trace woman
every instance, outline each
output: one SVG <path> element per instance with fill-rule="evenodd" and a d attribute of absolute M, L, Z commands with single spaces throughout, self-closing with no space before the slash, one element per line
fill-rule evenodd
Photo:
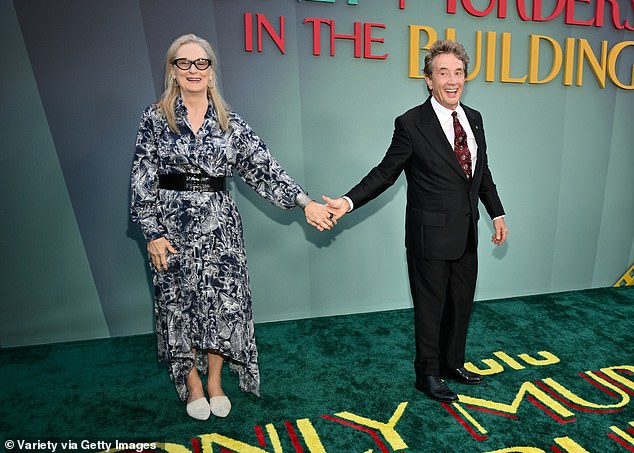
<path fill-rule="evenodd" d="M 226 417 L 232 407 L 221 386 L 221 371 L 225 359 L 238 375 L 241 390 L 259 395 L 259 371 L 241 219 L 224 181 L 236 170 L 242 179 L 262 196 L 281 208 L 303 207 L 308 223 L 322 231 L 331 228 L 335 222 L 326 207 L 313 201 L 288 175 L 270 154 L 266 146 L 241 117 L 228 109 L 217 87 L 215 68 L 216 60 L 210 43 L 192 34 L 177 38 L 166 53 L 165 90 L 160 100 L 144 110 L 137 134 L 136 151 L 131 173 L 131 220 L 139 224 L 148 243 L 147 247 L 152 266 L 155 291 L 155 314 L 159 359 L 168 362 L 171 379 L 190 416 L 205 421 L 212 413 L 219 417 Z M 208 373 L 206 389 L 210 399 L 206 399 L 199 373 Z"/>

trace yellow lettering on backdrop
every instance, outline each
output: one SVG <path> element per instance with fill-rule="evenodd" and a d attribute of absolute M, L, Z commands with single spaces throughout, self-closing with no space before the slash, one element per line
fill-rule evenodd
<path fill-rule="evenodd" d="M 597 58 L 586 39 L 579 39 L 579 47 L 577 65 L 577 85 L 582 87 L 583 81 L 583 63 L 585 59 L 590 66 L 602 89 L 605 88 L 605 82 L 607 67 L 607 41 L 601 41 L 601 63 L 599 63 Z"/>
<path fill-rule="evenodd" d="M 544 84 L 552 81 L 559 75 L 563 62 L 563 86 L 572 86 L 576 69 L 576 85 L 583 86 L 584 62 L 589 66 L 601 88 L 606 88 L 606 76 L 619 88 L 633 90 L 634 86 L 634 65 L 631 66 L 631 80 L 620 81 L 617 74 L 619 58 L 625 49 L 634 46 L 634 41 L 626 41 L 618 43 L 608 50 L 608 41 L 601 41 L 601 49 L 598 57 L 586 39 L 566 38 L 563 45 L 554 39 L 543 35 L 529 35 L 529 57 L 527 73 L 518 77 L 511 76 L 512 34 L 504 31 L 501 35 L 500 54 L 500 83 L 517 83 Z M 473 80 L 480 72 L 484 64 L 484 80 L 488 82 L 496 81 L 497 62 L 497 33 L 492 31 L 486 32 L 486 44 L 483 45 L 483 32 L 478 30 L 475 34 L 475 49 L 472 53 L 474 65 L 466 80 Z M 438 34 L 433 27 L 420 25 L 409 25 L 409 78 L 424 79 L 422 72 L 424 63 L 421 52 L 428 49 L 438 38 Z M 540 46 L 546 42 L 552 47 L 552 59 L 548 74 L 540 80 Z M 456 40 L 456 28 L 446 28 L 445 39 Z M 423 31 L 427 37 L 422 37 Z"/>
<path fill-rule="evenodd" d="M 471 70 L 466 79 L 468 81 L 474 79 L 480 71 L 482 56 L 482 42 L 483 38 L 482 35 L 482 31 L 476 31 L 476 42 L 475 61 L 474 66 Z"/>
<path fill-rule="evenodd" d="M 560 70 L 563 58 L 562 55 L 562 49 L 558 42 L 549 37 L 540 35 L 531 35 L 529 47 L 530 48 L 529 71 L 529 83 L 534 84 L 543 84 L 552 81 Z M 540 41 L 544 40 L 550 43 L 553 50 L 553 62 L 549 74 L 543 79 L 539 80 L 539 57 Z"/>
<path fill-rule="evenodd" d="M 505 31 L 502 35 L 502 53 L 501 58 L 500 81 L 507 83 L 524 83 L 527 77 L 526 75 L 518 78 L 514 78 L 510 76 L 511 56 L 511 34 Z"/>
<path fill-rule="evenodd" d="M 437 39 L 437 32 L 431 27 L 425 26 L 409 25 L 410 33 L 410 44 L 409 67 L 409 78 L 425 78 L 421 73 L 422 68 L 421 64 L 420 51 L 429 49 L 429 48 Z M 421 32 L 425 32 L 427 35 L 427 43 L 420 47 L 420 36 Z"/>
<path fill-rule="evenodd" d="M 574 38 L 567 38 L 565 46 L 565 53 L 564 78 L 564 86 L 571 86 L 573 83 L 573 70 L 574 62 L 575 46 L 575 42 Z"/>
<path fill-rule="evenodd" d="M 394 450 L 399 450 L 409 448 L 400 435 L 396 432 L 395 427 L 396 423 L 400 420 L 408 403 L 406 402 L 401 402 L 390 419 L 387 423 L 383 423 L 347 412 L 343 412 L 335 414 L 338 417 L 349 420 L 364 426 L 378 430 Z"/>
<path fill-rule="evenodd" d="M 617 77 L 616 72 L 616 63 L 618 58 L 620 54 L 623 49 L 629 46 L 634 46 L 634 41 L 625 41 L 615 45 L 611 50 L 608 57 L 608 74 L 610 79 L 614 84 L 623 89 L 634 89 L 634 64 L 632 65 L 631 70 L 631 85 L 626 85 L 620 81 Z"/>
<path fill-rule="evenodd" d="M 487 46 L 486 53 L 485 76 L 485 80 L 488 82 L 493 82 L 495 79 L 495 69 L 496 47 L 496 32 L 487 32 Z"/>

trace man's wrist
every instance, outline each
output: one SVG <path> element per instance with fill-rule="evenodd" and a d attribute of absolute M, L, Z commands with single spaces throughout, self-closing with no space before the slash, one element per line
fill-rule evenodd
<path fill-rule="evenodd" d="M 344 195 L 341 198 L 347 201 L 349 205 L 349 209 L 345 212 L 350 212 L 354 209 L 354 205 L 352 201 L 349 197 Z"/>

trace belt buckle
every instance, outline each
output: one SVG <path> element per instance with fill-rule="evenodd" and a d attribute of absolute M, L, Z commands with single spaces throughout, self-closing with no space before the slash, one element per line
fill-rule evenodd
<path fill-rule="evenodd" d="M 185 182 L 185 186 L 186 190 L 190 191 L 194 191 L 201 192 L 208 191 L 208 184 L 206 180 L 207 178 L 196 175 L 188 175 Z"/>

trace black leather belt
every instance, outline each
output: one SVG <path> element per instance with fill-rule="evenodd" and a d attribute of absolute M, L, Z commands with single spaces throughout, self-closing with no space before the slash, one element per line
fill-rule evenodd
<path fill-rule="evenodd" d="M 159 175 L 159 188 L 162 189 L 182 191 L 213 192 L 222 191 L 226 190 L 226 177 L 213 177 L 205 175 L 182 173 L 175 173 L 173 174 L 163 174 Z"/>

